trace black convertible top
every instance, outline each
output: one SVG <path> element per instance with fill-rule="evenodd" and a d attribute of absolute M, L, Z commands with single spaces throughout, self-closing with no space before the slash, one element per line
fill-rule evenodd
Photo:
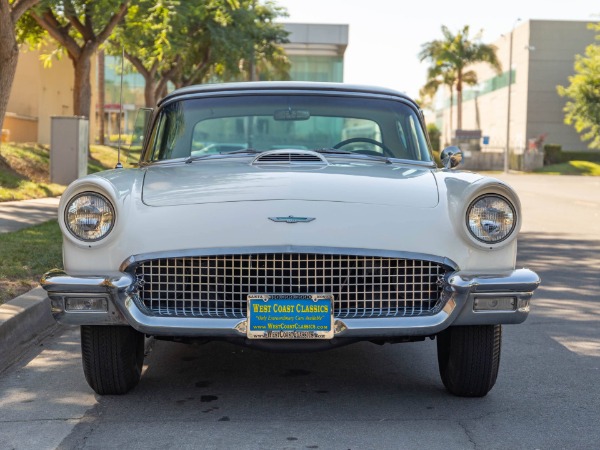
<path fill-rule="evenodd" d="M 275 91 L 279 93 L 297 93 L 301 91 L 319 92 L 332 94 L 341 93 L 390 96 L 400 98 L 416 105 L 413 99 L 401 92 L 386 88 L 374 86 L 327 82 L 309 82 L 279 81 L 261 81 L 257 82 L 246 82 L 224 83 L 194 85 L 178 89 L 170 93 L 159 101 L 159 106 L 174 99 L 187 98 L 191 98 L 205 95 L 226 94 L 233 95 L 239 93 L 255 93 L 271 91 Z"/>

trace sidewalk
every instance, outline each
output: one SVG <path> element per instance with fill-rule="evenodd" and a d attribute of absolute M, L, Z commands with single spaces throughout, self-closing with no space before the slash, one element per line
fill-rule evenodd
<path fill-rule="evenodd" d="M 46 198 L 19 201 L 0 202 L 0 233 L 12 232 L 33 225 L 45 222 L 57 218 L 57 210 L 59 201 L 59 197 L 50 197 Z"/>
<path fill-rule="evenodd" d="M 48 333 L 58 327 L 50 312 L 50 302 L 43 289 L 38 287 L 0 306 L 0 374 L 21 357 L 26 350 L 39 343 Z M 0 233 L 12 232 L 57 218 L 57 213 L 59 197 L 46 198 L 20 201 L 0 202 Z"/>

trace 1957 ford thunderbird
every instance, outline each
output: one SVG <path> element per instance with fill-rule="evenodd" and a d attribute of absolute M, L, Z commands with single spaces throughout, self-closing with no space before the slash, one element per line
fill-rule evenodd
<path fill-rule="evenodd" d="M 51 300 L 52 313 L 60 323 L 80 326 L 83 364 L 86 380 L 97 394 L 124 394 L 140 381 L 146 337 L 189 342 L 197 340 L 224 340 L 265 350 L 324 350 L 361 341 L 396 343 L 436 339 L 441 381 L 450 393 L 461 396 L 485 396 L 496 382 L 500 357 L 502 324 L 521 324 L 528 316 L 531 296 L 541 280 L 527 268 L 516 268 L 517 237 L 522 221 L 520 202 L 513 188 L 498 179 L 453 168 L 462 160 L 459 148 L 449 146 L 441 154 L 443 168 L 435 164 L 421 111 L 415 102 L 401 93 L 382 88 L 329 83 L 257 82 L 194 86 L 173 91 L 141 117 L 143 149 L 137 168 L 108 170 L 75 180 L 60 199 L 59 221 L 63 236 L 64 271 L 50 270 L 41 281 Z"/>

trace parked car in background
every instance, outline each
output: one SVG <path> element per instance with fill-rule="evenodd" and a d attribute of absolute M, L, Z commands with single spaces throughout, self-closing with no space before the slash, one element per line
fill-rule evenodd
<path fill-rule="evenodd" d="M 460 162 L 460 150 L 451 146 L 442 152 L 443 167 L 435 166 L 420 107 L 407 96 L 388 89 L 332 83 L 257 82 L 193 86 L 171 92 L 149 113 L 139 168 L 109 170 L 73 181 L 61 197 L 58 220 L 64 236 L 64 271 L 50 270 L 41 281 L 50 298 L 53 314 L 60 323 L 80 325 L 84 372 L 89 385 L 99 394 L 124 394 L 140 381 L 146 337 L 184 342 L 223 340 L 264 350 L 325 350 L 361 341 L 396 343 L 436 339 L 441 380 L 449 392 L 461 396 L 485 396 L 494 385 L 499 369 L 502 324 L 521 324 L 528 316 L 531 296 L 541 280 L 532 270 L 515 267 L 518 235 L 522 220 L 520 201 L 512 188 L 496 178 L 452 169 Z"/>

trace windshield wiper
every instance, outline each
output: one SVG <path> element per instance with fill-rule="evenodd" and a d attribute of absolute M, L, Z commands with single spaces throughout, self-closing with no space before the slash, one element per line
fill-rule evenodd
<path fill-rule="evenodd" d="M 191 156 L 187 157 L 184 161 L 185 164 L 188 164 L 194 161 L 203 159 L 207 159 L 211 157 L 213 157 L 216 155 L 199 155 L 195 156 Z"/>
<path fill-rule="evenodd" d="M 327 154 L 353 154 L 353 152 L 348 151 L 339 149 L 331 148 L 322 148 L 318 149 L 313 150 L 318 153 Z"/>
<path fill-rule="evenodd" d="M 319 153 L 326 154 L 332 154 L 351 155 L 363 159 L 369 159 L 382 161 L 391 164 L 392 162 L 389 157 L 361 153 L 332 148 L 323 148 L 321 149 L 315 149 L 314 151 Z"/>
<path fill-rule="evenodd" d="M 232 154 L 253 154 L 262 153 L 263 151 L 252 148 L 244 148 L 246 149 L 242 149 L 231 151 L 223 151 L 219 153 L 223 155 Z"/>
<path fill-rule="evenodd" d="M 215 154 L 208 154 L 204 155 L 190 156 L 183 161 L 187 164 L 197 160 L 216 158 L 218 158 L 233 154 L 253 154 L 262 153 L 262 151 L 251 148 L 247 148 L 245 149 L 241 149 L 228 152 L 226 151 Z"/>

